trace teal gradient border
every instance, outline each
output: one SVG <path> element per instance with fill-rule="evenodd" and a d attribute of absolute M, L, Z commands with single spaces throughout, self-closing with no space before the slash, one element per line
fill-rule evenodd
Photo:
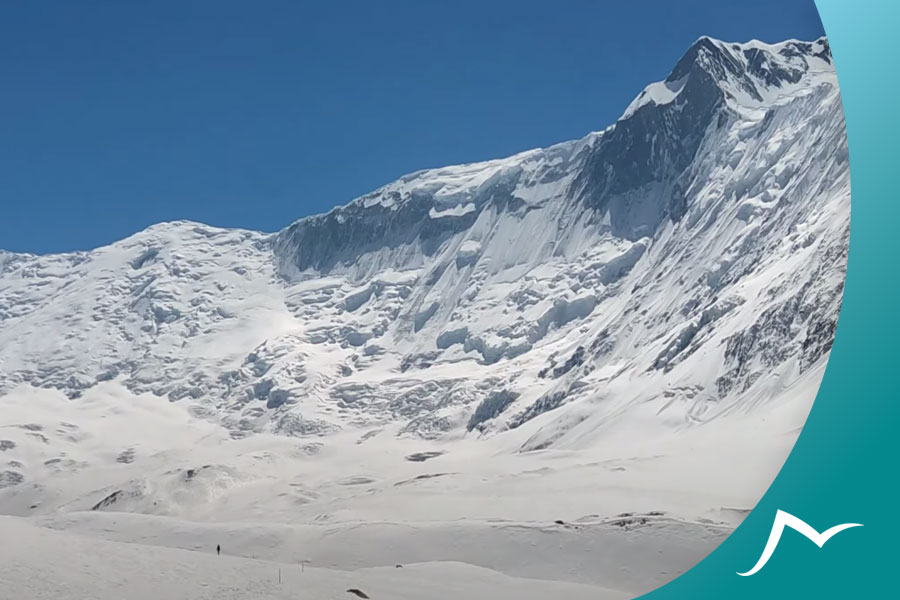
<path fill-rule="evenodd" d="M 835 342 L 821 387 L 800 438 L 772 486 L 740 527 L 701 563 L 674 581 L 643 597 L 658 600 L 673 598 L 845 598 L 900 597 L 895 572 L 900 554 L 897 446 L 900 441 L 900 401 L 893 390 L 900 372 L 896 348 L 900 341 L 900 289 L 897 242 L 900 237 L 900 154 L 897 150 L 900 139 L 900 51 L 900 0 L 820 0 L 816 1 L 835 59 L 847 123 L 851 176 L 851 230 L 848 274 Z M 797 532 L 787 528 L 772 558 L 758 574 L 741 578 L 736 572 L 749 570 L 757 561 L 767 540 L 777 508 L 793 514 L 820 531 L 847 521 L 865 525 L 836 535 L 821 549 Z"/>

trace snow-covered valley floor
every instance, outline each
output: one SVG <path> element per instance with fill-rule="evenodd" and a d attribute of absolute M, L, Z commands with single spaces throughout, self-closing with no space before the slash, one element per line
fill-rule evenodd
<path fill-rule="evenodd" d="M 4 425 L 0 437 L 17 439 L 29 462 L 67 463 L 33 485 L 7 489 L 5 510 L 21 516 L 0 518 L 0 597 L 5 598 L 154 598 L 338 598 L 354 587 L 375 598 L 544 598 L 560 592 L 569 597 L 629 597 L 656 588 L 694 565 L 719 544 L 754 504 L 774 477 L 804 421 L 819 374 L 815 372 L 794 390 L 796 399 L 764 412 L 721 417 L 715 428 L 698 428 L 649 438 L 620 426 L 605 442 L 587 450 L 510 453 L 504 437 L 465 444 L 406 440 L 349 431 L 329 437 L 321 447 L 303 440 L 265 434 L 236 440 L 216 425 L 189 415 L 181 405 L 148 395 L 123 403 L 111 383 L 91 391 L 77 404 L 49 390 L 27 390 L 17 406 L 4 398 Z M 126 443 L 142 461 L 119 461 L 116 452 Z M 135 491 L 111 485 L 135 480 Z M 773 437 L 769 419 L 785 426 Z M 211 554 L 219 543 L 224 550 L 221 560 Z M 283 585 L 277 586 L 277 569 L 282 568 Z M 144 477 L 164 470 L 166 477 Z"/>
<path fill-rule="evenodd" d="M 622 598 L 628 595 L 594 586 L 511 577 L 490 570 L 456 562 L 410 564 L 357 570 L 350 572 L 223 555 L 217 556 L 207 548 L 190 551 L 137 544 L 126 544 L 49 531 L 9 517 L 0 517 L 0 527 L 6 543 L 0 545 L 0 597 L 5 599 L 54 600 L 61 598 L 112 600 L 127 598 L 138 600 L 204 600 L 297 599 L 324 600 L 359 597 L 426 600 L 444 598 L 501 599 L 546 598 L 559 594 L 572 599 Z"/>

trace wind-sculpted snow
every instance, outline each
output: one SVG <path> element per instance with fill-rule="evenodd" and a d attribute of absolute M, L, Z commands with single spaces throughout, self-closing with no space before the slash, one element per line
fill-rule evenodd
<path fill-rule="evenodd" d="M 595 448 L 621 431 L 650 443 L 661 433 L 710 428 L 725 414 L 770 414 L 799 393 L 808 408 L 832 344 L 841 300 L 847 255 L 850 201 L 847 146 L 839 91 L 826 41 L 730 44 L 702 37 L 690 48 L 667 79 L 641 92 L 617 122 L 582 139 L 497 160 L 415 172 L 323 215 L 304 218 L 273 234 L 215 228 L 188 222 L 163 223 L 94 251 L 46 256 L 0 253 L 0 402 L 18 406 L 34 393 L 57 391 L 92 415 L 101 389 L 124 404 L 157 396 L 212 428 L 203 440 L 239 444 L 271 434 L 290 443 L 295 460 L 337 460 L 333 440 L 351 439 L 353 448 L 401 443 L 408 455 L 429 456 L 427 473 L 407 473 L 400 488 L 414 490 L 461 471 L 440 467 L 458 449 L 492 447 L 492 455 Z M 254 484 L 253 474 L 217 463 L 186 481 L 182 472 L 137 475 L 148 456 L 138 440 L 71 442 L 89 428 L 73 422 L 74 429 L 0 429 L 0 506 L 18 507 L 59 505 L 183 515 Z M 103 485 L 72 499 L 52 496 L 51 472 L 99 468 L 78 444 L 101 444 L 110 474 Z M 311 496 L 300 483 L 283 500 L 300 505 Z M 369 481 L 365 473 L 344 473 L 353 481 Z"/>

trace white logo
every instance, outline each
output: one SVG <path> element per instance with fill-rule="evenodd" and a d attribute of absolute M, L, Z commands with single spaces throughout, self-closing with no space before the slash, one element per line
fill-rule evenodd
<path fill-rule="evenodd" d="M 767 542 L 757 563 L 750 571 L 737 574 L 743 576 L 751 576 L 763 568 L 777 547 L 785 527 L 789 527 L 805 536 L 820 548 L 831 538 L 838 533 L 850 528 L 863 526 L 856 523 L 847 523 L 834 526 L 821 533 L 802 520 L 782 510 L 778 510 Z"/>

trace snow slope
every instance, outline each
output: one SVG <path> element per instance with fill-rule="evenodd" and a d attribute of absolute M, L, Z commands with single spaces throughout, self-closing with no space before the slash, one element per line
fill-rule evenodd
<path fill-rule="evenodd" d="M 487 570 L 460 563 L 431 564 L 423 563 L 347 572 L 214 555 L 205 547 L 203 553 L 132 544 L 113 543 L 39 529 L 9 518 L 0 518 L 0 530 L 16 538 L 18 545 L 0 544 L 0 597 L 54 600 L 61 598 L 90 598 L 98 600 L 116 600 L 125 597 L 141 600 L 189 600 L 307 599 L 324 600 L 357 598 L 350 590 L 358 590 L 370 598 L 381 598 L 426 600 L 444 598 L 537 599 L 563 593 L 567 598 L 626 598 L 624 594 L 592 586 L 506 577 Z"/>
<path fill-rule="evenodd" d="M 274 235 L 190 223 L 162 223 L 112 245 L 89 252 L 42 256 L 0 253 L 0 513 L 39 519 L 42 524 L 146 544 L 141 521 L 123 517 L 124 512 L 155 518 L 159 544 L 183 547 L 211 541 L 178 534 L 189 522 L 205 528 L 233 523 L 228 535 L 263 528 L 271 535 L 260 541 L 251 536 L 240 545 L 243 556 L 278 560 L 264 549 L 291 548 L 295 539 L 322 549 L 312 563 L 339 569 L 393 566 L 393 561 L 465 562 L 516 577 L 540 571 L 543 579 L 580 582 L 631 593 L 652 589 L 702 559 L 758 500 L 791 449 L 817 390 L 831 346 L 841 301 L 849 235 L 849 170 L 842 105 L 826 39 L 737 45 L 701 37 L 662 82 L 649 85 L 613 125 L 583 138 L 503 159 L 415 172 L 346 205 L 296 222 Z M 370 550 L 335 550 L 322 540 L 360 534 L 373 539 Z M 542 545 L 530 536 L 558 536 L 563 563 L 534 550 Z M 504 565 L 500 554 L 543 558 Z M 399 540 L 396 553 L 376 551 L 386 540 Z"/>

